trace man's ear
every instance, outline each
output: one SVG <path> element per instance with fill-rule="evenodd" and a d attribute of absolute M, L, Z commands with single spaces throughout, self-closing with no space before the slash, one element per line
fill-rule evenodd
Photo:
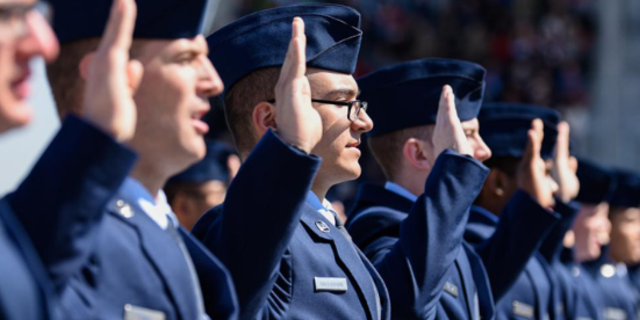
<path fill-rule="evenodd" d="M 78 67 L 79 69 L 79 73 L 84 82 L 85 81 L 86 81 L 88 77 L 89 67 L 92 60 L 94 56 L 94 52 L 90 52 L 83 56 Z"/>
<path fill-rule="evenodd" d="M 414 138 L 410 138 L 405 141 L 402 150 L 403 156 L 405 160 L 411 164 L 411 166 L 418 170 L 425 171 L 431 171 L 431 164 L 428 158 L 429 152 L 430 152 L 429 147 L 426 142 Z"/>
<path fill-rule="evenodd" d="M 258 134 L 260 136 L 264 135 L 269 128 L 277 130 L 276 117 L 276 110 L 274 105 L 268 102 L 263 101 L 260 102 L 254 107 L 252 115 L 252 120 Z"/>

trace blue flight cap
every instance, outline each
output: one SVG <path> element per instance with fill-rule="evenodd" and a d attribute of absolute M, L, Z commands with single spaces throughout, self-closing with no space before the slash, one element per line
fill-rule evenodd
<path fill-rule="evenodd" d="M 355 9 L 345 6 L 321 4 L 306 4 L 280 7 L 261 11 L 248 15 L 226 26 L 207 37 L 210 52 L 209 56 L 222 80 L 227 92 L 238 81 L 245 76 L 261 68 L 282 66 L 291 38 L 293 17 L 301 17 L 304 21 L 307 40 L 306 53 L 307 67 L 324 69 L 346 74 L 354 73 L 361 42 L 360 15 Z"/>
<path fill-rule="evenodd" d="M 615 179 L 609 170 L 592 161 L 581 158 L 579 158 L 578 163 L 577 176 L 580 183 L 580 188 L 579 193 L 575 200 L 584 204 L 597 204 L 609 201 L 614 190 L 615 184 Z"/>
<path fill-rule="evenodd" d="M 443 86 L 447 84 L 452 87 L 459 117 L 461 121 L 466 121 L 477 117 L 482 103 L 484 94 L 486 70 L 478 64 L 458 60 L 434 58 L 427 58 L 398 64 L 380 69 L 358 79 L 358 84 L 361 92 L 360 99 L 367 102 L 370 107 L 366 110 L 376 125 L 367 135 L 373 137 L 412 127 L 435 124 Z"/>
<path fill-rule="evenodd" d="M 170 178 L 167 184 L 184 182 L 193 183 L 204 183 L 213 180 L 223 181 L 226 185 L 229 181 L 229 171 L 227 165 L 227 161 L 229 157 L 233 152 L 228 148 L 222 144 L 214 140 L 205 139 L 207 150 L 204 159 L 193 165 L 184 171 Z"/>
<path fill-rule="evenodd" d="M 541 149 L 541 158 L 548 159 L 553 156 L 558 133 L 557 128 L 560 121 L 560 116 L 558 112 L 550 108 L 536 106 L 524 104 L 500 103 L 489 103 L 482 106 L 478 117 L 480 124 L 480 134 L 482 138 L 492 151 L 493 157 L 506 157 L 521 158 L 525 152 L 528 141 L 528 137 L 527 133 L 531 126 L 532 121 L 537 118 L 541 119 L 544 124 L 544 137 Z"/>
<path fill-rule="evenodd" d="M 191 38 L 196 36 L 200 33 L 204 19 L 205 10 L 208 0 L 136 0 L 137 8 L 137 14 L 134 34 L 134 38 L 155 39 L 168 39 Z M 65 43 L 84 39 L 102 37 L 109 16 L 112 0 L 50 0 L 55 13 L 53 28 L 60 42 Z"/>
<path fill-rule="evenodd" d="M 634 172 L 623 170 L 615 170 L 614 174 L 616 179 L 615 188 L 610 203 L 612 207 L 628 208 L 629 207 L 640 207 L 640 175 Z"/>

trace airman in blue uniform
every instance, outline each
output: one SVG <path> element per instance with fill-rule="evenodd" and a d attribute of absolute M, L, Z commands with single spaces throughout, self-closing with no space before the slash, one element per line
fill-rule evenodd
<path fill-rule="evenodd" d="M 216 66 L 225 84 L 225 112 L 238 150 L 244 162 L 228 191 L 224 204 L 207 213 L 196 225 L 193 231 L 229 268 L 238 292 L 241 319 L 390 319 L 390 305 L 387 291 L 382 279 L 368 260 L 353 243 L 325 196 L 332 185 L 359 177 L 361 169 L 358 163 L 360 137 L 374 126 L 366 111 L 366 103 L 357 99 L 358 87 L 353 75 L 361 41 L 360 14 L 351 7 L 317 4 L 280 7 L 248 15 L 224 27 L 208 37 L 210 58 Z"/>
<path fill-rule="evenodd" d="M 551 109 L 519 104 L 485 104 L 481 110 L 479 117 L 481 135 L 493 151 L 493 158 L 485 163 L 491 168 L 491 172 L 471 212 L 465 238 L 476 246 L 486 266 L 497 301 L 497 319 L 559 319 L 563 308 L 553 273 L 540 250 L 543 241 L 562 217 L 575 214 L 576 208 L 553 197 L 560 190 L 550 175 L 553 164 L 551 159 L 555 149 L 558 132 L 559 115 Z M 514 278 L 502 277 L 504 266 L 517 257 L 525 270 Z M 541 182 L 534 186 L 530 183 L 536 178 Z M 541 145 L 532 144 L 537 139 L 542 139 Z M 564 153 L 568 156 L 568 142 Z M 525 192 L 517 189 L 530 190 Z M 536 172 L 530 173 L 536 167 Z"/>
<path fill-rule="evenodd" d="M 358 79 L 361 91 L 361 98 L 368 101 L 375 127 L 368 135 L 370 148 L 389 180 L 384 187 L 366 184 L 361 187 L 347 225 L 354 241 L 372 261 L 387 284 L 392 302 L 392 319 L 492 319 L 494 315 L 493 301 L 486 272 L 479 257 L 471 247 L 462 240 L 470 206 L 480 190 L 488 169 L 481 163 L 492 154 L 479 136 L 476 118 L 483 99 L 485 70 L 477 64 L 457 60 L 428 58 L 399 64 L 381 69 Z M 442 147 L 455 149 L 443 137 L 456 137 L 455 146 L 464 150 L 438 152 Z M 451 117 L 447 111 L 447 107 L 456 112 Z M 443 128 L 454 128 L 444 134 Z"/>
<path fill-rule="evenodd" d="M 79 101 L 109 101 L 109 97 L 101 97 L 90 94 L 98 88 L 84 81 L 88 75 L 101 74 L 109 64 L 100 64 L 95 60 L 104 56 L 111 57 L 128 72 L 117 81 L 128 86 L 110 92 L 114 94 L 136 94 L 129 104 L 134 113 L 131 118 L 135 134 L 127 144 L 139 154 L 138 161 L 130 174 L 107 206 L 83 232 L 93 232 L 95 236 L 84 244 L 88 247 L 88 257 L 65 284 L 61 299 L 62 309 L 68 314 L 67 319 L 233 319 L 237 317 L 236 298 L 231 280 L 224 266 L 194 238 L 179 226 L 161 189 L 166 180 L 204 157 L 206 149 L 203 137 L 208 128 L 200 118 L 210 109 L 207 98 L 221 93 L 223 86 L 207 56 L 206 40 L 199 33 L 206 0 L 178 1 L 90 1 L 53 1 L 57 19 L 54 28 L 61 41 L 61 59 L 49 67 L 48 72 L 60 114 L 88 113 Z M 117 43 L 119 51 L 104 51 L 100 41 Z M 113 13 L 110 24 L 106 24 L 110 5 Z M 129 60 L 129 52 L 137 60 Z"/>
<path fill-rule="evenodd" d="M 71 274 L 86 260 L 91 242 L 96 232 L 92 227 L 109 199 L 115 193 L 135 162 L 136 155 L 121 144 L 131 138 L 134 127 L 128 120 L 133 109 L 128 106 L 132 96 L 111 94 L 125 86 L 113 80 L 125 76 L 126 68 L 111 63 L 100 75 L 93 74 L 86 80 L 96 89 L 91 92 L 95 97 L 111 98 L 103 101 L 88 101 L 85 106 L 88 113 L 81 117 L 70 117 L 63 122 L 61 128 L 27 177 L 16 190 L 0 200 L 0 283 L 0 319 L 68 319 L 68 314 L 58 314 L 58 295 Z M 11 79 L 13 86 L 0 89 L 0 134 L 29 123 L 31 111 L 26 101 L 28 84 L 29 60 L 40 55 L 49 63 L 58 56 L 58 42 L 44 17 L 48 8 L 42 3 L 34 4 L 40 13 L 35 12 L 32 2 L 16 1 L 1 9 L 12 17 L 15 30 L 3 24 L 1 32 L 3 36 L 0 55 L 14 59 L 2 59 L 0 70 L 3 79 Z M 106 42 L 102 51 L 116 49 L 112 42 Z M 103 55 L 95 62 L 106 64 L 112 61 Z"/>
<path fill-rule="evenodd" d="M 557 277 L 561 292 L 561 297 L 564 307 L 565 319 L 603 319 L 603 310 L 601 292 L 591 275 L 581 266 L 581 262 L 590 261 L 598 258 L 601 254 L 601 246 L 609 241 L 610 224 L 607 217 L 609 209 L 608 202 L 611 196 L 615 183 L 609 170 L 587 159 L 578 159 L 577 175 L 580 185 L 580 190 L 575 200 L 580 204 L 580 209 L 573 222 L 569 219 L 563 219 L 560 224 L 571 224 L 571 229 L 564 242 L 566 246 L 560 246 L 551 259 L 550 264 Z"/>
<path fill-rule="evenodd" d="M 610 204 L 609 218 L 611 222 L 611 229 L 610 244 L 598 259 L 585 263 L 585 265 L 595 279 L 602 291 L 602 298 L 604 310 L 604 319 L 610 320 L 623 319 L 637 319 L 640 296 L 631 283 L 628 277 L 626 264 L 634 265 L 640 262 L 640 209 L 640 175 L 633 172 L 621 170 L 614 170 L 615 188 L 611 197 Z"/>

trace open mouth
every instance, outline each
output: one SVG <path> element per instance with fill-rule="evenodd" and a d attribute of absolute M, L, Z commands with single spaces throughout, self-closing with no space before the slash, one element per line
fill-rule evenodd
<path fill-rule="evenodd" d="M 191 120 L 192 124 L 198 133 L 202 135 L 206 134 L 209 130 L 209 125 L 205 122 L 201 120 L 208 111 L 209 110 L 200 110 L 202 111 L 195 112 L 191 114 Z"/>

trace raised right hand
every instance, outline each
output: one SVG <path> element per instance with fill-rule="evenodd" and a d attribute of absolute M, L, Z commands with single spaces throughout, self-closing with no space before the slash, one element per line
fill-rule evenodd
<path fill-rule="evenodd" d="M 308 153 L 315 147 L 322 137 L 322 121 L 317 111 L 313 108 L 311 100 L 311 91 L 309 81 L 306 76 L 306 37 L 304 33 L 304 23 L 301 18 L 295 17 L 292 24 L 292 35 L 288 50 L 275 90 L 275 99 L 277 132 L 284 141 Z"/>
<path fill-rule="evenodd" d="M 138 87 L 142 78 L 143 70 L 141 63 L 135 60 L 129 60 L 129 51 L 131 46 L 136 16 L 136 4 L 134 0 L 114 0 L 107 25 L 99 46 L 89 63 L 84 101 L 84 117 L 120 142 L 126 142 L 133 137 L 135 130 L 137 113 L 133 95 Z"/>
<path fill-rule="evenodd" d="M 540 153 L 544 136 L 544 124 L 539 118 L 532 121 L 532 128 L 528 130 L 528 140 L 525 152 L 518 167 L 517 180 L 518 186 L 526 192 L 537 201 L 542 207 L 551 208 L 554 206 L 555 202 L 553 195 L 554 191 L 552 186 L 553 182 L 547 172 L 547 168 L 545 162 L 541 157 Z"/>
<path fill-rule="evenodd" d="M 462 128 L 461 122 L 458 116 L 455 101 L 454 93 L 449 85 L 444 85 L 441 95 L 435 127 L 432 139 L 434 152 L 430 161 L 432 165 L 437 158 L 445 149 L 449 148 L 461 154 L 466 155 L 473 156 L 473 151 Z"/>

